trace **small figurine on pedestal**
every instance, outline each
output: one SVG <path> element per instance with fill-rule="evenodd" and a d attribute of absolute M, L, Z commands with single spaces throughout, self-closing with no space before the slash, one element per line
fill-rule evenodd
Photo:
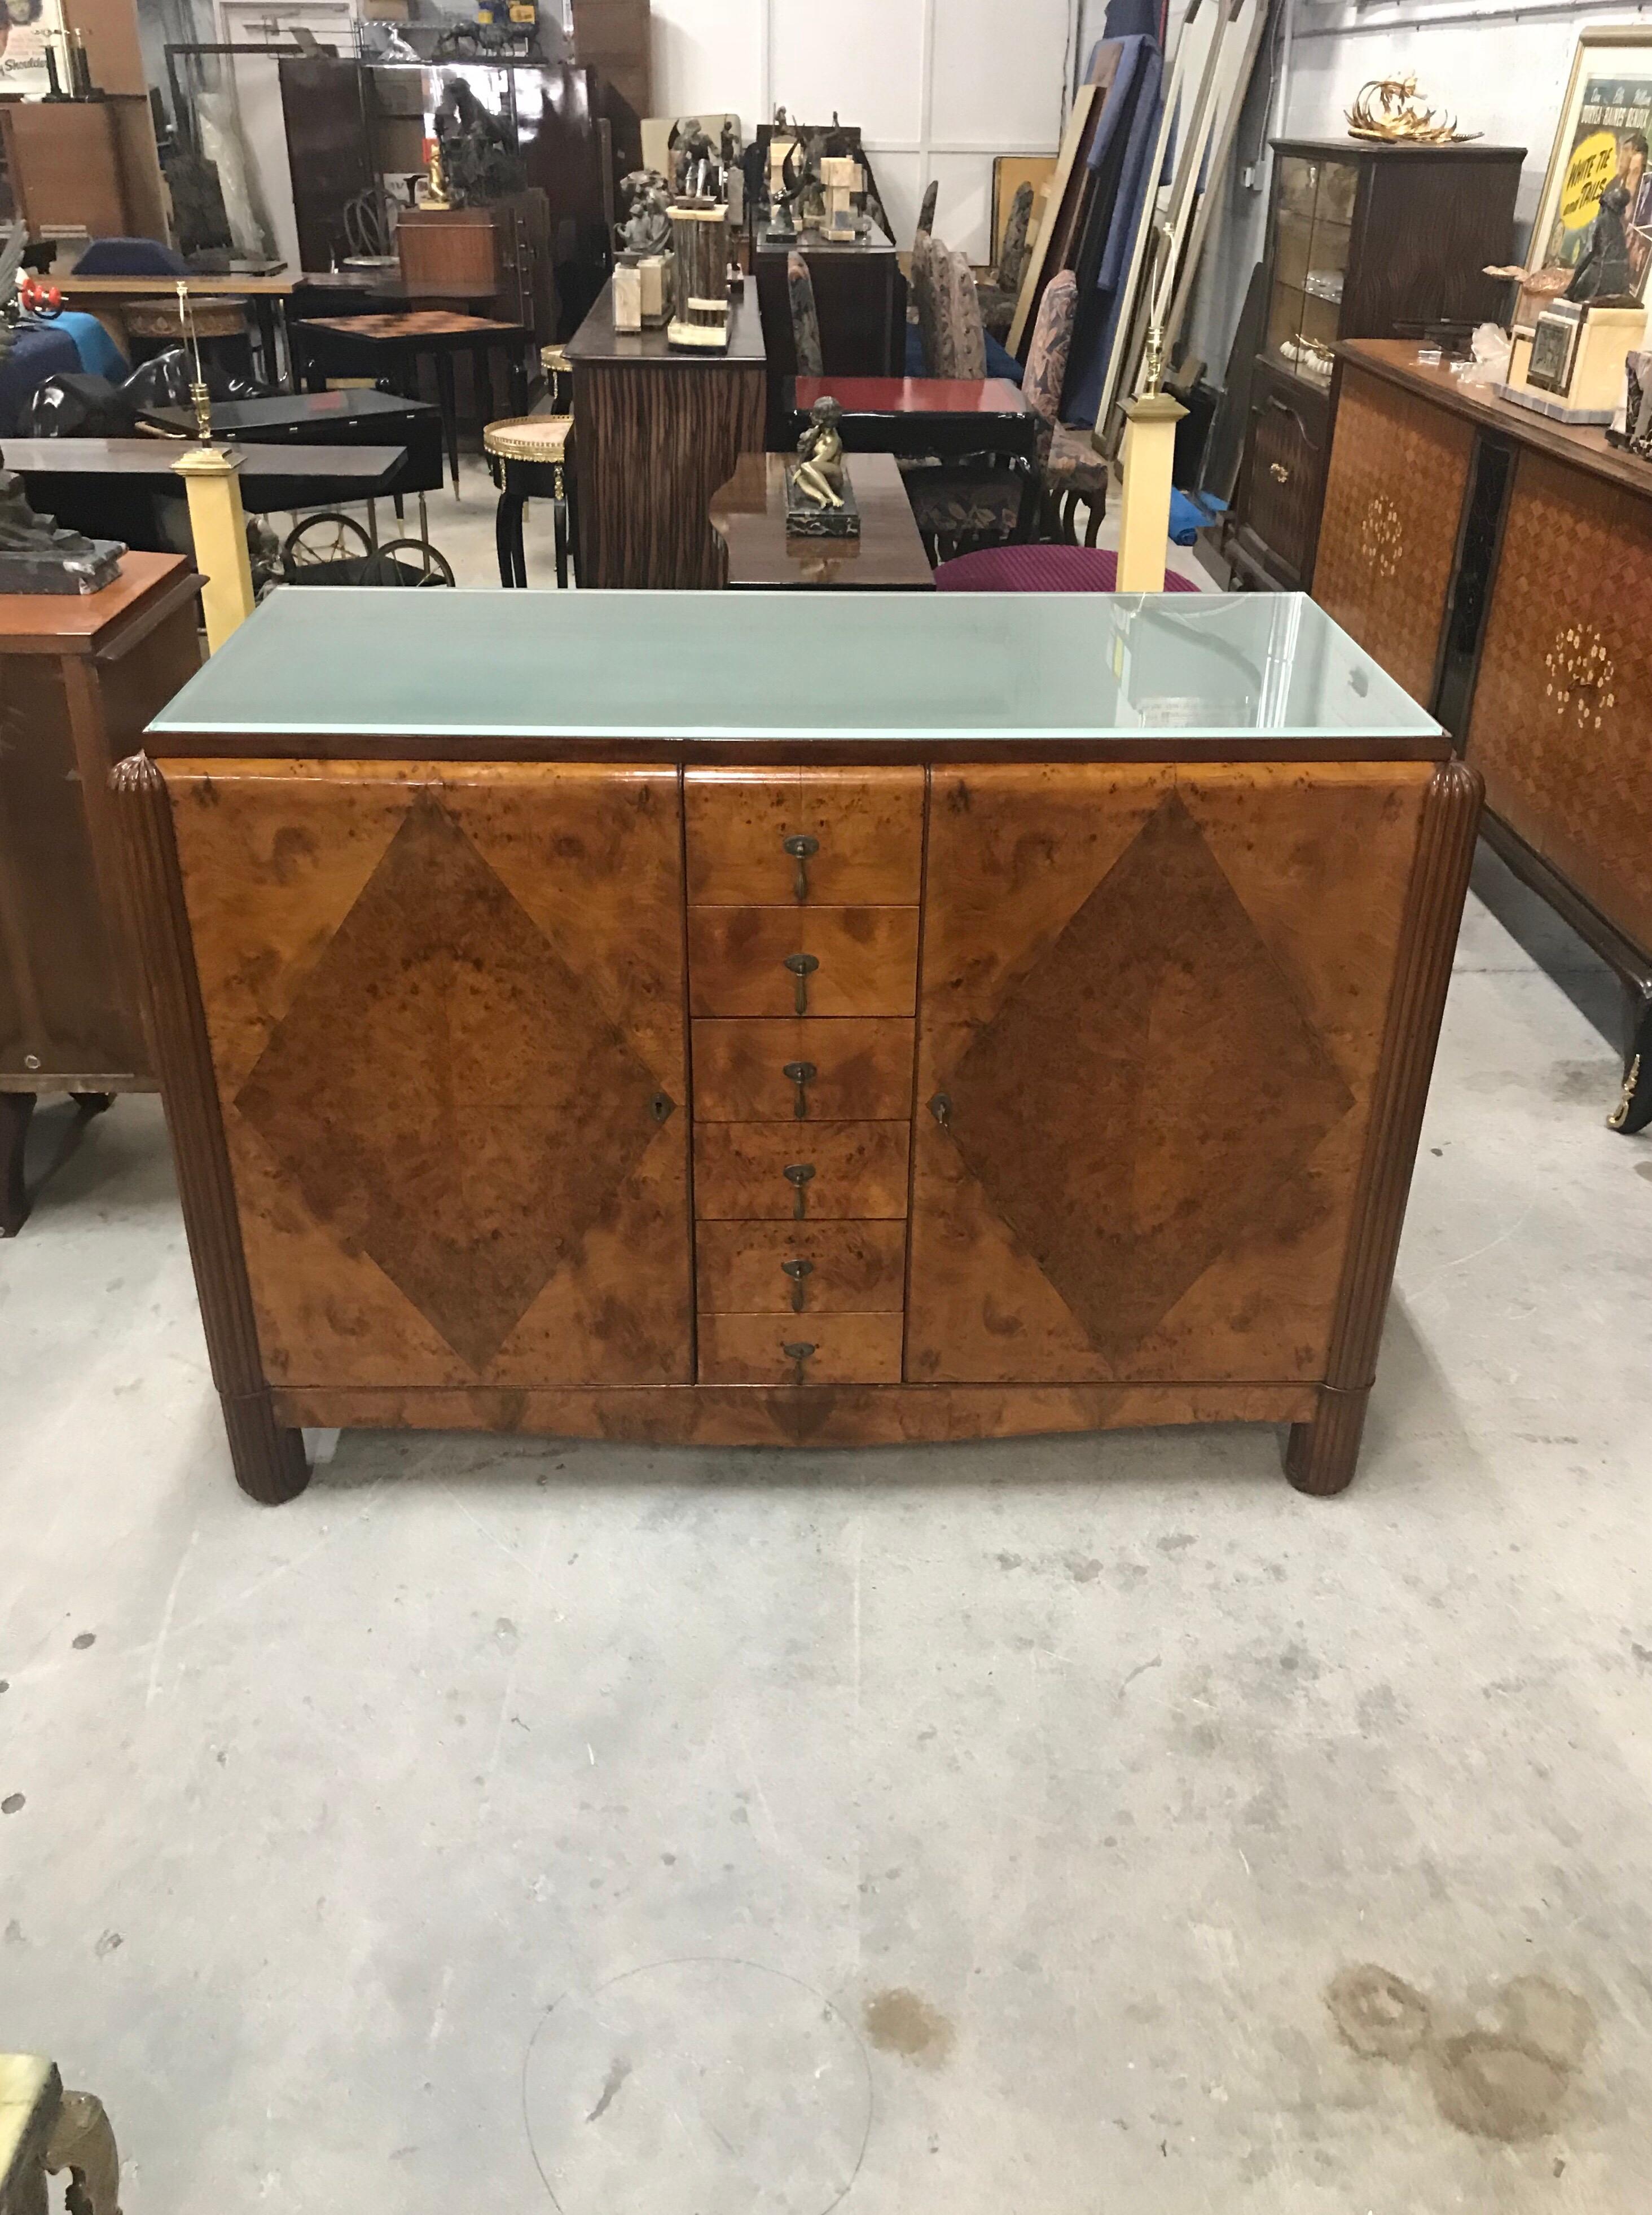
<path fill-rule="evenodd" d="M 20 476 L 4 468 L 0 456 L 0 593 L 86 594 L 96 592 L 117 579 L 120 555 L 126 550 L 123 543 L 91 539 L 75 531 L 58 528 L 53 517 L 39 515 L 30 506 Z"/>
<path fill-rule="evenodd" d="M 668 322 L 672 310 L 672 236 L 670 212 L 670 188 L 663 175 L 648 169 L 629 172 L 622 181 L 620 193 L 625 218 L 615 230 L 618 249 L 612 283 L 615 329 L 633 332 Z"/>
<path fill-rule="evenodd" d="M 849 476 L 839 427 L 842 418 L 841 405 L 828 394 L 817 400 L 811 410 L 810 426 L 799 442 L 796 463 L 786 471 L 786 525 L 789 537 L 859 537 L 862 520 Z"/>
<path fill-rule="evenodd" d="M 698 118 L 683 117 L 673 126 L 669 142 L 672 191 L 677 200 L 711 200 L 722 198 L 717 151 Z"/>
<path fill-rule="evenodd" d="M 864 173 L 858 161 L 848 156 L 826 157 L 820 163 L 820 175 L 826 204 L 820 226 L 822 236 L 834 241 L 854 242 L 864 236 L 869 229 L 867 219 L 856 207 L 856 198 L 865 190 Z"/>

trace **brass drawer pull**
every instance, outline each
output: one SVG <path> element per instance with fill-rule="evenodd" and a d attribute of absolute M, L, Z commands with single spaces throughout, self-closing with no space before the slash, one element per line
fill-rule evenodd
<path fill-rule="evenodd" d="M 820 964 L 817 957 L 808 954 L 798 954 L 785 958 L 783 965 L 795 978 L 795 1011 L 800 1017 L 808 1014 L 808 978 L 818 970 Z"/>
<path fill-rule="evenodd" d="M 816 1352 L 815 1345 L 809 1342 L 789 1342 L 783 1345 L 783 1353 L 786 1359 L 796 1365 L 793 1382 L 795 1386 L 801 1387 L 805 1380 L 805 1364 Z"/>
<path fill-rule="evenodd" d="M 1275 482 L 1282 485 L 1289 481 L 1291 471 L 1287 467 L 1278 462 L 1269 463 L 1269 473 Z"/>
<path fill-rule="evenodd" d="M 813 1273 L 814 1265 L 811 1260 L 800 1258 L 785 1261 L 780 1265 L 783 1271 L 793 1282 L 791 1305 L 794 1312 L 802 1314 L 805 1305 L 805 1279 Z"/>
<path fill-rule="evenodd" d="M 783 851 L 796 861 L 797 865 L 794 885 L 794 897 L 799 904 L 805 902 L 808 896 L 808 862 L 819 852 L 819 840 L 811 835 L 802 834 L 785 838 L 783 842 Z"/>
<path fill-rule="evenodd" d="M 794 1187 L 795 1194 L 794 1220 L 803 1220 L 806 1217 L 806 1187 L 817 1173 L 813 1163 L 794 1163 L 784 1167 L 783 1175 Z"/>
<path fill-rule="evenodd" d="M 808 1120 L 808 1101 L 806 1087 L 818 1075 L 816 1065 L 808 1060 L 785 1064 L 782 1073 L 795 1088 L 794 1119 Z"/>

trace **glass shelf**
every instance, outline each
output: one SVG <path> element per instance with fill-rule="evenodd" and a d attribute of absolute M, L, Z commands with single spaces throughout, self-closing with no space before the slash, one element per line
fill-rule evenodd
<path fill-rule="evenodd" d="M 1299 595 L 912 595 L 675 592 L 314 590 L 278 589 L 185 686 L 152 726 L 176 754 L 186 734 L 274 737 L 279 752 L 303 757 L 307 738 L 404 739 L 414 758 L 487 758 L 489 740 L 595 739 L 749 742 L 754 761 L 776 740 L 1007 739 L 1028 744 L 1139 732 L 1210 739 L 1265 733 L 1295 738 L 1358 733 L 1405 739 L 1431 737 L 1438 727 L 1317 605 Z"/>

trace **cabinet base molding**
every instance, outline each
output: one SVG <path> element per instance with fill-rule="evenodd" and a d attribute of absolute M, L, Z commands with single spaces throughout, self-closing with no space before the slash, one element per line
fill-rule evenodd
<path fill-rule="evenodd" d="M 657 1445 L 842 1446 L 960 1442 L 995 1438 L 1231 1421 L 1307 1424 L 1320 1410 L 1320 1389 L 1310 1383 L 979 1387 L 899 1385 L 801 1388 L 670 1386 L 629 1389 L 392 1388 L 277 1388 L 273 1395 L 275 1423 L 288 1427 L 476 1430 Z"/>

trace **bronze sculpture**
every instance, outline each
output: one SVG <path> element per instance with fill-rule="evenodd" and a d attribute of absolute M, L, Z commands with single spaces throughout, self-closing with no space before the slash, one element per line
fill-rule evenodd
<path fill-rule="evenodd" d="M 666 255 L 672 249 L 670 216 L 671 188 L 666 178 L 655 170 L 642 169 L 628 173 L 620 184 L 620 195 L 625 214 L 615 234 L 620 251 L 635 255 Z"/>
<path fill-rule="evenodd" d="M 860 516 L 848 475 L 840 427 L 843 409 L 837 399 L 827 394 L 816 401 L 811 409 L 810 424 L 799 443 L 796 463 L 787 470 L 787 529 L 789 535 L 850 537 L 860 534 Z"/>
<path fill-rule="evenodd" d="M 76 531 L 59 528 L 52 516 L 37 514 L 30 506 L 19 475 L 3 468 L 3 457 L 0 455 L 0 592 L 70 594 L 94 592 L 116 579 L 124 544 L 90 538 Z"/>

